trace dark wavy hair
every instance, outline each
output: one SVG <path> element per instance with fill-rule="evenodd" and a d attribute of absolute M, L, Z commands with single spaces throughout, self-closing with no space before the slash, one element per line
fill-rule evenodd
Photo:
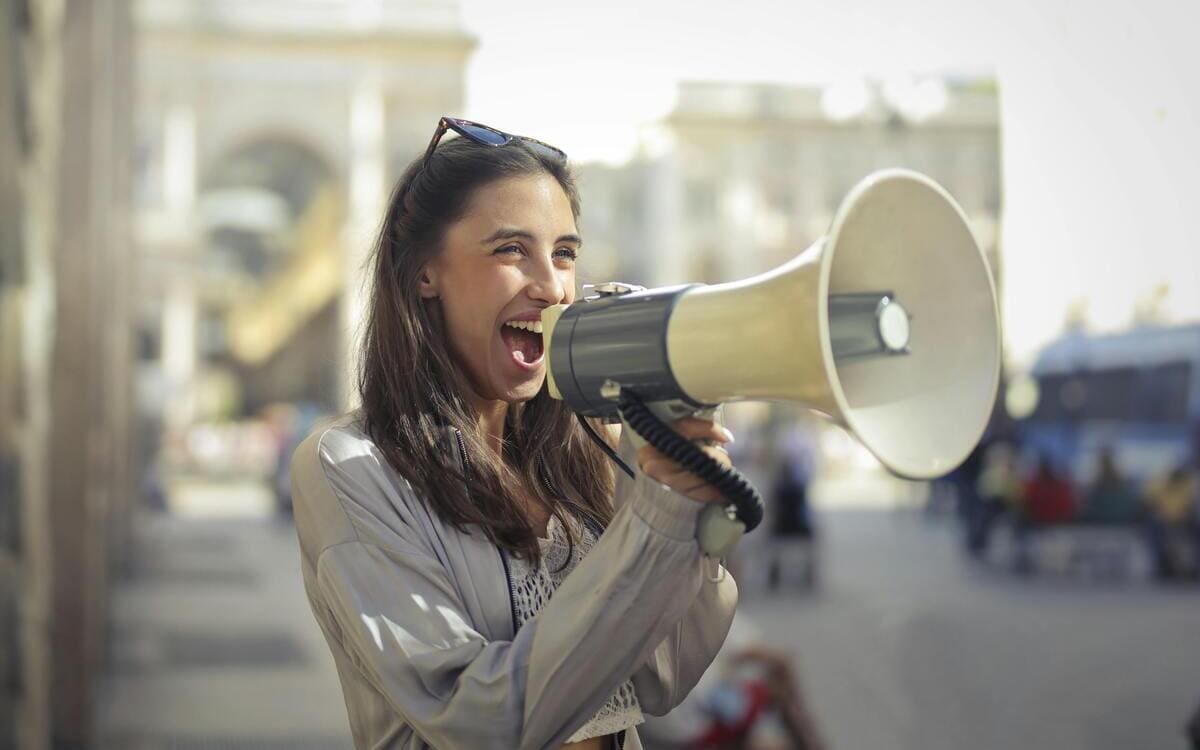
<path fill-rule="evenodd" d="M 483 146 L 462 137 L 441 143 L 424 167 L 420 158 L 411 162 L 395 186 L 371 258 L 371 285 L 359 364 L 358 385 L 366 431 L 395 470 L 412 484 L 442 520 L 468 534 L 477 527 L 493 542 L 528 560 L 540 560 L 536 531 L 513 488 L 522 487 L 562 523 L 566 513 L 603 528 L 612 517 L 612 495 L 615 479 L 609 459 L 588 436 L 564 402 L 550 398 L 545 384 L 531 400 L 508 405 L 500 456 L 495 455 L 479 432 L 477 417 L 467 398 L 468 379 L 448 346 L 440 299 L 423 299 L 418 290 L 423 267 L 440 252 L 446 229 L 465 214 L 477 189 L 506 178 L 546 173 L 563 188 L 577 219 L 581 201 L 568 163 L 532 150 L 517 140 L 501 147 Z M 451 460 L 443 442 L 446 426 L 456 428 L 465 443 L 468 476 Z M 613 442 L 599 422 L 592 423 L 598 434 Z M 572 525 L 565 523 L 573 545 L 579 541 Z"/>

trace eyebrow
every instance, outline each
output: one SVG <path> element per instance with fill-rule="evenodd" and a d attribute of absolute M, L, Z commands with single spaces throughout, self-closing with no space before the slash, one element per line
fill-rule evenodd
<path fill-rule="evenodd" d="M 488 244 L 501 239 L 520 238 L 530 240 L 534 240 L 534 235 L 530 231 L 513 228 L 501 228 L 490 236 L 483 240 L 480 244 Z M 566 234 L 560 236 L 555 240 L 555 244 L 563 242 L 573 242 L 577 244 L 582 244 L 581 238 L 576 234 Z"/>

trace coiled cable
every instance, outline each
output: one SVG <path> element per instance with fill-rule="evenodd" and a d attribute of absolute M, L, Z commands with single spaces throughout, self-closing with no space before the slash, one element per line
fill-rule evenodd
<path fill-rule="evenodd" d="M 707 454 L 688 439 L 680 435 L 654 415 L 635 393 L 622 387 L 618 400 L 618 408 L 622 418 L 643 439 L 677 464 L 715 486 L 734 508 L 738 520 L 743 523 L 748 533 L 760 524 L 764 514 L 762 498 L 759 492 L 743 474 L 733 467 L 727 467 Z"/>

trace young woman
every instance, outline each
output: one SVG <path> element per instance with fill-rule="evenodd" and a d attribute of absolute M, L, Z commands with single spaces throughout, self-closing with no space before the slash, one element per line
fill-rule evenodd
<path fill-rule="evenodd" d="M 443 118 L 424 157 L 410 165 L 394 190 L 373 255 L 373 285 L 360 365 L 361 409 L 310 436 L 294 453 L 291 471 L 304 581 L 311 606 L 335 659 L 358 748 L 564 748 L 594 750 L 641 748 L 635 728 L 646 714 L 661 715 L 683 701 L 727 636 L 738 593 L 729 573 L 701 553 L 694 536 L 699 510 L 720 498 L 716 490 L 648 446 L 637 451 L 623 434 L 618 449 L 638 478 L 617 471 L 564 404 L 548 397 L 538 320 L 542 308 L 575 300 L 579 199 L 563 153 L 550 146 L 464 121 Z M 674 425 L 682 435 L 715 443 L 704 450 L 728 465 L 726 430 L 707 421 L 687 418 Z M 438 143 L 448 128 L 463 136 Z"/>

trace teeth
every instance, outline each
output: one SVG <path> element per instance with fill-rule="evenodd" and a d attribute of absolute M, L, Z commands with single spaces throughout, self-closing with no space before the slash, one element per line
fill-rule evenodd
<path fill-rule="evenodd" d="M 539 334 L 543 333 L 541 320 L 537 321 L 507 321 L 504 325 L 513 327 Z"/>

